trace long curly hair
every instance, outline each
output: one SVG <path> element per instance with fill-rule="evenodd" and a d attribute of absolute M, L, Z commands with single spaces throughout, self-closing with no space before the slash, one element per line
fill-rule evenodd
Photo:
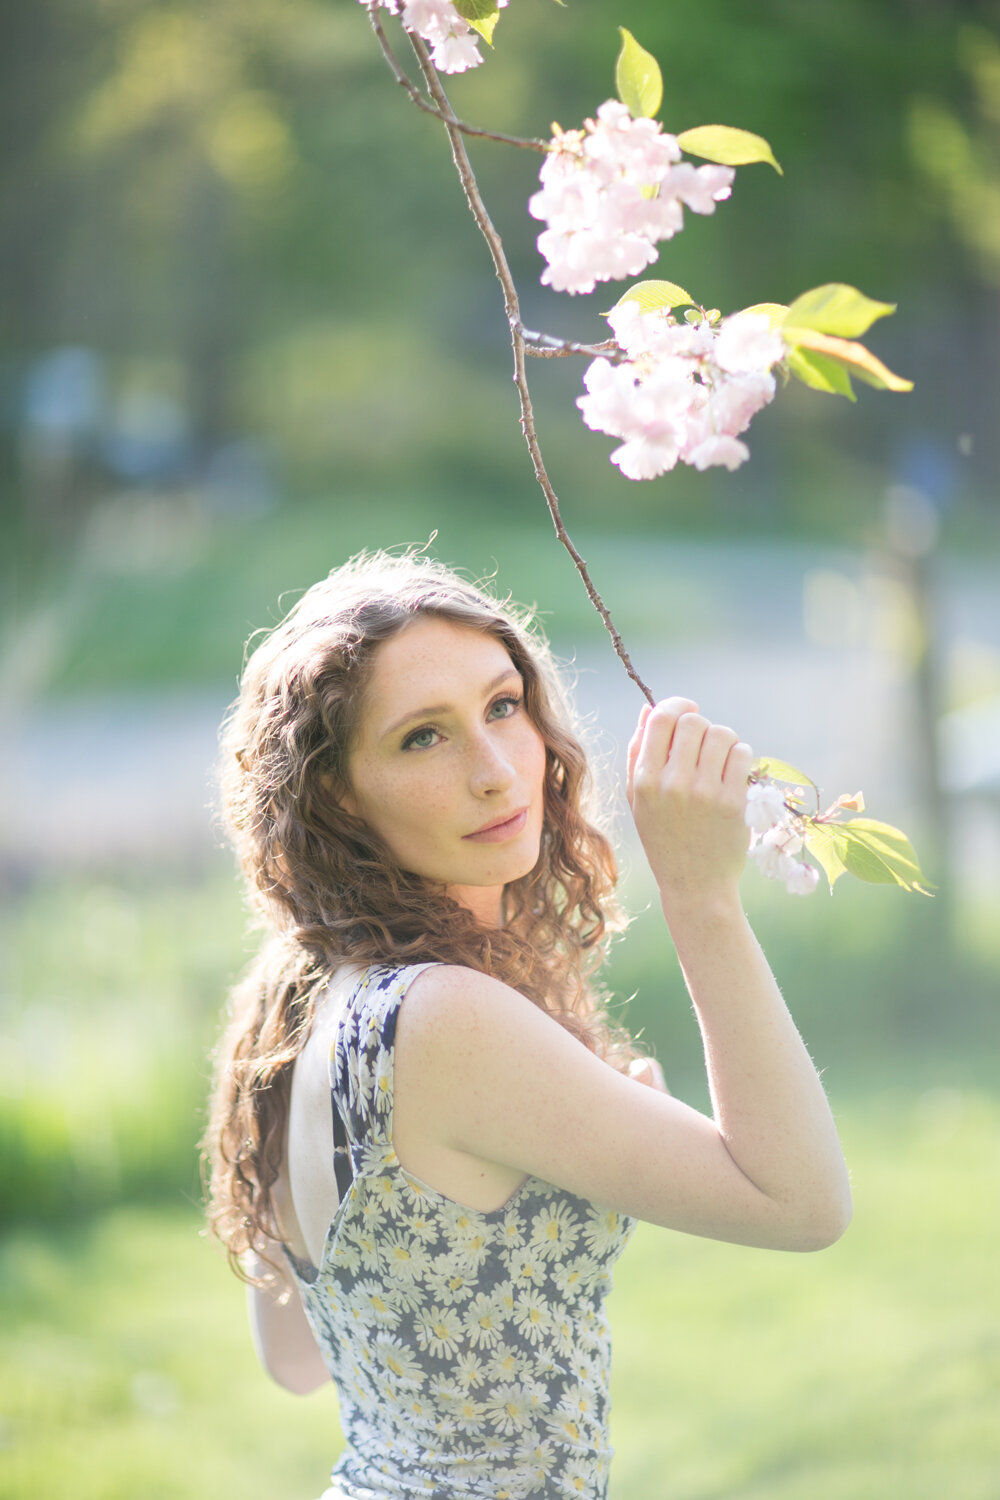
<path fill-rule="evenodd" d="M 232 991 L 230 1021 L 218 1048 L 209 1122 L 204 1141 L 209 1221 L 239 1275 L 248 1249 L 267 1259 L 268 1242 L 281 1238 L 272 1192 L 282 1165 L 292 1068 L 308 1036 L 318 995 L 337 968 L 347 962 L 403 964 L 433 960 L 490 973 L 516 988 L 612 1064 L 623 1069 L 637 1054 L 626 1031 L 611 1022 L 593 980 L 611 935 L 623 925 L 613 896 L 618 872 L 610 843 L 585 812 L 590 788 L 587 761 L 546 642 L 527 615 L 424 555 L 364 552 L 309 589 L 248 656 L 239 695 L 222 726 L 220 772 L 223 820 L 238 855 L 264 942 L 248 972 Z M 382 839 L 341 805 L 367 682 L 377 648 L 418 616 L 434 616 L 489 634 L 503 644 L 523 679 L 525 708 L 545 743 L 544 816 L 539 858 L 533 870 L 504 889 L 502 925 L 486 928 L 438 885 L 399 866 Z"/>

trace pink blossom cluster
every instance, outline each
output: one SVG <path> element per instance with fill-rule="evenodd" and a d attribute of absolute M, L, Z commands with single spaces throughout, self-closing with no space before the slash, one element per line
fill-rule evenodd
<path fill-rule="evenodd" d="M 478 49 L 478 37 L 474 30 L 460 14 L 451 0 L 374 0 L 393 14 L 400 14 L 404 28 L 420 36 L 431 48 L 431 59 L 436 68 L 445 73 L 459 73 L 479 65 L 483 60 Z M 509 0 L 495 0 L 498 8 L 505 7 Z M 372 0 L 359 0 L 367 6 Z"/>
<path fill-rule="evenodd" d="M 750 854 L 764 875 L 783 881 L 791 894 L 809 894 L 816 888 L 819 876 L 817 868 L 798 857 L 803 849 L 802 820 L 787 807 L 783 793 L 774 782 L 764 779 L 749 785 L 745 818 L 752 832 Z"/>
<path fill-rule="evenodd" d="M 529 212 L 549 226 L 538 236 L 538 249 L 547 263 L 541 282 L 571 294 L 592 292 L 596 282 L 634 277 L 657 258 L 656 242 L 668 239 L 683 228 L 683 204 L 699 214 L 713 214 L 717 202 L 729 197 L 735 172 L 730 167 L 682 162 L 677 138 L 663 131 L 659 122 L 646 118 L 633 119 L 625 105 L 612 99 L 599 106 L 596 120 L 586 119 L 583 129 L 556 133 L 539 172 L 542 188 L 529 199 Z"/>
<path fill-rule="evenodd" d="M 653 478 L 673 468 L 679 460 L 700 470 L 719 464 L 733 471 L 749 457 L 749 449 L 738 438 L 758 411 L 773 399 L 776 385 L 770 368 L 784 357 L 784 343 L 763 314 L 739 313 L 715 327 L 705 317 L 696 323 L 676 323 L 667 308 L 644 313 L 635 299 L 626 299 L 607 315 L 617 342 L 628 358 L 623 363 L 600 357 L 589 366 L 583 378 L 588 394 L 576 400 L 587 427 L 625 440 L 610 456 L 626 477 L 636 480 Z"/>

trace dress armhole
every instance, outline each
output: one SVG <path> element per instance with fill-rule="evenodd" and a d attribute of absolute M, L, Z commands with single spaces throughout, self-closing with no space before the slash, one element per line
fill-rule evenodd
<path fill-rule="evenodd" d="M 348 1145 L 345 1125 L 338 1105 L 335 1092 L 331 1089 L 331 1099 L 333 1123 L 334 1155 L 334 1170 L 339 1202 L 343 1202 L 347 1197 L 353 1178 L 353 1165 Z"/>

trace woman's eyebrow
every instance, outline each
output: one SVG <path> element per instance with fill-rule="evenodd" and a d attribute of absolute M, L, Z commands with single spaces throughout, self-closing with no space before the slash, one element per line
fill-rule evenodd
<path fill-rule="evenodd" d="M 409 712 L 387 729 L 383 738 L 394 733 L 413 720 L 426 717 L 433 717 L 451 712 L 454 706 L 446 703 L 427 706 Z M 513 677 L 520 679 L 519 671 L 512 663 L 482 689 L 482 697 L 486 697 L 504 682 Z"/>

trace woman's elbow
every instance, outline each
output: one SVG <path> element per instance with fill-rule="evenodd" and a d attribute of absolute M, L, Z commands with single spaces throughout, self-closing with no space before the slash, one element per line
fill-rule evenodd
<path fill-rule="evenodd" d="M 283 1360 L 261 1360 L 264 1371 L 271 1380 L 291 1394 L 303 1396 L 311 1393 L 329 1380 L 329 1374 L 321 1362 Z"/>
<path fill-rule="evenodd" d="M 812 1252 L 829 1248 L 843 1237 L 850 1225 L 853 1215 L 853 1204 L 849 1190 L 841 1201 L 805 1222 L 800 1227 L 798 1242 L 790 1247 L 801 1252 Z"/>

